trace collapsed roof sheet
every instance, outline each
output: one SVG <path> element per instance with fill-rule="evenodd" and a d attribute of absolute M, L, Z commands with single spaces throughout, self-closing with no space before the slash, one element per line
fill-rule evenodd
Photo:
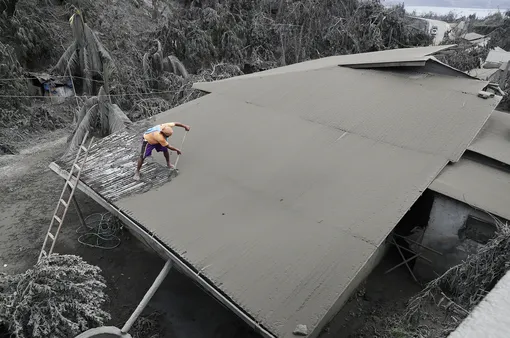
<path fill-rule="evenodd" d="M 510 221 L 510 172 L 502 168 L 497 168 L 481 162 L 468 158 L 462 158 L 459 162 L 447 166 L 428 188 L 432 190 L 475 207 L 506 219 Z"/>
<path fill-rule="evenodd" d="M 510 114 L 499 111 L 494 111 L 482 129 L 468 149 L 472 151 L 509 165 L 510 165 Z"/>
<path fill-rule="evenodd" d="M 476 68 L 466 72 L 470 75 L 479 79 L 484 80 L 490 80 L 491 77 L 496 73 L 500 71 L 500 69 L 496 68 L 491 68 L 487 69 L 483 68 Z"/>

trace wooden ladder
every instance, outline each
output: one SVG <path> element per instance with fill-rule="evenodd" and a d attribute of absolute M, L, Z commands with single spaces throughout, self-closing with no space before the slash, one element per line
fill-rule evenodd
<path fill-rule="evenodd" d="M 44 257 L 52 254 L 57 238 L 70 204 L 73 198 L 75 190 L 80 178 L 81 172 L 83 169 L 88 156 L 88 153 L 92 145 L 94 137 L 92 137 L 88 143 L 88 146 L 85 146 L 89 133 L 87 131 L 79 148 L 60 196 L 52 218 L 40 253 L 38 258 L 38 262 Z M 69 191 L 69 195 L 67 199 L 64 198 L 66 191 Z M 46 250 L 48 244 L 51 243 L 49 250 Z M 83 151 L 83 155 L 80 162 L 80 156 Z M 52 232 L 56 226 L 56 232 Z"/>

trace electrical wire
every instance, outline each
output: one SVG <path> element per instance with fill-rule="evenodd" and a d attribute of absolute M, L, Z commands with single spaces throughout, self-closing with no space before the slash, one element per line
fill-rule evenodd
<path fill-rule="evenodd" d="M 136 93 L 114 94 L 109 94 L 105 96 L 115 97 L 126 96 L 148 95 L 158 94 L 171 93 L 176 93 L 181 92 L 178 90 L 174 90 L 170 91 L 154 91 L 147 93 L 139 93 L 141 92 Z M 0 95 L 0 97 L 7 98 L 41 98 L 50 99 L 54 99 L 56 98 L 52 96 L 30 95 Z M 87 96 L 83 95 L 81 96 L 76 96 L 79 97 L 86 98 L 95 96 L 96 95 Z"/>
<path fill-rule="evenodd" d="M 76 229 L 76 233 L 81 234 L 78 238 L 78 242 L 86 246 L 103 249 L 113 249 L 119 246 L 122 240 L 117 236 L 123 228 L 123 224 L 114 216 L 110 212 L 105 213 L 95 213 L 88 216 L 84 219 L 85 224 Z"/>
<path fill-rule="evenodd" d="M 10 81 L 31 80 L 39 80 L 39 78 L 35 77 L 17 77 L 13 78 L 0 78 L 0 81 L 6 81 L 4 82 Z M 79 79 L 88 80 L 93 82 L 104 83 L 104 80 L 89 79 L 84 77 L 76 76 L 73 75 L 72 78 Z M 49 81 L 48 82 L 52 80 L 53 79 L 67 79 L 71 77 L 67 76 L 51 76 Z M 143 81 L 147 81 L 158 80 L 158 78 L 137 78 L 138 80 Z M 130 86 L 128 85 L 122 85 L 125 86 Z"/>

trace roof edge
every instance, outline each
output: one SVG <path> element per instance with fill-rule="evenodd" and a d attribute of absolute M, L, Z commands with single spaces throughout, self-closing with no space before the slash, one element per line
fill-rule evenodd
<path fill-rule="evenodd" d="M 201 91 L 205 93 L 212 93 L 211 89 L 207 89 L 209 83 L 214 83 L 217 81 L 212 81 L 214 82 L 194 82 L 192 86 L 192 89 L 195 89 Z M 205 84 L 205 88 L 204 86 Z"/>
<path fill-rule="evenodd" d="M 446 69 L 450 71 L 454 74 L 458 75 L 460 77 L 476 80 L 478 80 L 485 81 L 480 79 L 476 77 L 472 76 L 467 73 L 463 72 L 462 71 L 447 64 L 442 62 L 435 57 L 431 55 L 427 61 L 427 63 L 431 64 L 435 64 L 445 68 Z"/>
<path fill-rule="evenodd" d="M 414 60 L 392 61 L 377 62 L 358 64 L 343 64 L 338 66 L 342 67 L 346 67 L 356 69 L 370 69 L 381 68 L 404 67 L 420 67 L 425 66 L 426 62 L 427 62 L 429 57 L 421 58 Z"/>

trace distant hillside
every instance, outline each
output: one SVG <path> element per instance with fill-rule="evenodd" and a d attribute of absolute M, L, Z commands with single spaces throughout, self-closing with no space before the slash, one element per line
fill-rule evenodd
<path fill-rule="evenodd" d="M 506 9 L 510 8 L 510 0 L 404 0 L 400 1 L 396 0 L 386 0 L 382 2 L 386 4 L 397 3 L 403 3 L 407 6 L 426 6 L 443 7 L 466 8 L 474 8 L 495 9 L 497 8 Z"/>

